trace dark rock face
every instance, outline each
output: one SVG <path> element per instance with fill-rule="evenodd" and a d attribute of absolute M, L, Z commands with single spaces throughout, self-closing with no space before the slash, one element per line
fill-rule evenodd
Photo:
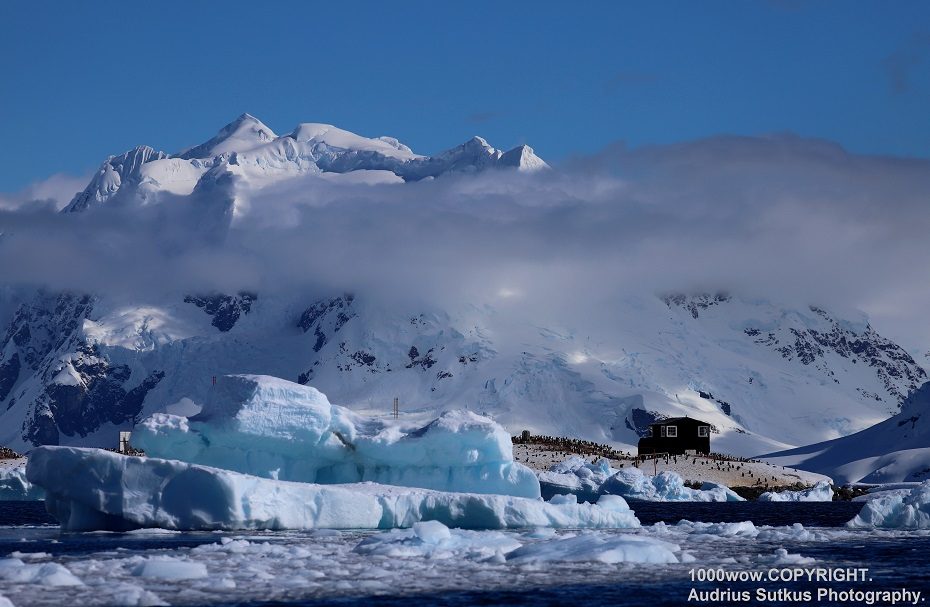
<path fill-rule="evenodd" d="M 700 315 L 700 310 L 705 310 L 710 307 L 730 301 L 731 297 L 723 293 L 719 293 L 714 295 L 703 294 L 690 297 L 682 294 L 675 294 L 662 297 L 668 307 L 676 306 L 686 308 L 691 314 L 694 319 L 698 319 Z"/>
<path fill-rule="evenodd" d="M 0 363 L 0 401 L 5 400 L 9 394 L 18 379 L 21 366 L 18 353 L 14 352 L 10 358 Z"/>
<path fill-rule="evenodd" d="M 788 360 L 797 360 L 804 365 L 815 365 L 836 381 L 834 371 L 828 367 L 824 358 L 830 352 L 857 364 L 864 364 L 872 368 L 888 392 L 900 403 L 913 391 L 927 381 L 927 374 L 908 353 L 896 344 L 878 334 L 869 324 L 863 333 L 854 332 L 838 323 L 824 311 L 812 306 L 811 310 L 830 324 L 829 330 L 824 331 L 790 328 L 790 334 L 794 338 L 787 343 L 781 342 L 775 334 L 769 333 L 764 339 L 754 338 L 755 343 L 772 347 Z M 877 395 L 869 393 L 868 397 L 881 400 Z"/>
<path fill-rule="evenodd" d="M 356 316 L 355 312 L 351 310 L 355 297 L 349 293 L 340 297 L 318 301 L 305 309 L 296 325 L 306 333 L 313 329 L 315 340 L 313 348 L 314 352 L 320 352 L 329 341 L 330 337 L 336 333 L 350 320 Z"/>
<path fill-rule="evenodd" d="M 131 389 L 125 388 L 132 376 L 130 368 L 124 365 L 111 365 L 97 350 L 95 346 L 84 346 L 70 358 L 70 368 L 77 377 L 67 383 L 49 382 L 41 399 L 51 414 L 58 431 L 67 436 L 85 436 L 107 423 L 120 424 L 134 421 L 141 412 L 144 399 L 148 392 L 158 384 L 165 374 L 161 371 L 153 372 Z"/>
<path fill-rule="evenodd" d="M 252 305 L 258 298 L 257 294 L 246 292 L 241 292 L 234 296 L 219 294 L 200 296 L 185 296 L 184 302 L 193 304 L 201 308 L 209 315 L 213 317 L 211 324 L 222 332 L 226 332 L 232 329 L 241 316 L 248 314 L 251 310 Z"/>
<path fill-rule="evenodd" d="M 477 364 L 491 355 L 474 344 L 465 342 L 464 336 L 456 331 L 450 331 L 444 323 L 447 319 L 439 319 L 434 315 L 420 314 L 407 318 L 416 343 L 399 352 L 394 349 L 394 344 L 371 343 L 372 335 L 354 330 L 342 330 L 360 314 L 358 303 L 352 294 L 316 301 L 302 312 L 295 325 L 309 337 L 314 354 L 296 378 L 302 385 L 329 376 L 323 374 L 324 369 L 341 373 L 353 373 L 362 381 L 376 381 L 377 374 L 431 371 L 423 379 L 433 378 L 431 388 L 434 392 L 439 385 L 446 386 L 453 377 L 476 370 Z M 473 367 L 465 370 L 463 366 Z"/>
<path fill-rule="evenodd" d="M 302 314 L 297 324 L 304 332 L 308 332 L 313 327 L 319 328 L 322 320 L 332 312 L 336 312 L 336 321 L 334 324 L 334 332 L 338 332 L 346 322 L 356 315 L 349 311 L 354 301 L 354 295 L 347 294 L 340 297 L 333 298 L 329 300 L 321 300 L 308 307 Z"/>
<path fill-rule="evenodd" d="M 356 298 L 351 293 L 337 297 L 319 300 L 307 307 L 302 313 L 296 324 L 305 333 L 313 332 L 313 348 L 314 353 L 320 353 L 326 345 L 332 341 L 344 326 L 356 316 L 353 306 Z M 339 350 L 336 354 L 336 366 L 341 371 L 350 371 L 355 368 L 364 367 L 374 374 L 383 370 L 390 371 L 377 363 L 376 358 L 363 348 L 351 352 L 344 341 L 339 343 Z M 315 360 L 313 366 L 298 375 L 298 383 L 306 384 L 313 378 L 316 368 L 320 366 L 320 360 Z"/>
<path fill-rule="evenodd" d="M 698 391 L 699 396 L 704 399 L 712 401 L 718 404 L 723 413 L 728 416 L 732 416 L 732 408 L 730 404 L 726 401 L 714 397 L 711 393 L 702 391 Z"/>
<path fill-rule="evenodd" d="M 40 294 L 30 301 L 19 306 L 0 344 L 0 352 L 8 351 L 7 345 L 11 342 L 15 345 L 16 352 L 7 359 L 0 358 L 0 365 L 8 364 L 13 355 L 20 360 L 13 364 L 36 370 L 45 357 L 64 346 L 92 310 L 94 302 L 90 296 L 64 293 L 59 295 Z M 0 390 L 0 401 L 5 397 Z"/>
<path fill-rule="evenodd" d="M 407 369 L 411 368 L 418 367 L 424 370 L 431 368 L 437 361 L 432 356 L 435 348 L 431 348 L 423 355 L 420 354 L 416 346 L 411 346 L 408 352 L 408 356 L 410 361 L 406 366 Z"/>
<path fill-rule="evenodd" d="M 63 436 L 86 436 L 108 423 L 121 424 L 134 421 L 141 412 L 146 395 L 166 375 L 161 371 L 152 372 L 140 382 L 133 382 L 133 373 L 127 365 L 114 364 L 94 345 L 87 343 L 82 334 L 83 323 L 92 311 L 94 301 L 90 296 L 65 293 L 51 295 L 42 293 L 18 307 L 2 341 L 1 351 L 7 354 L 0 359 L 0 402 L 7 400 L 7 409 L 18 401 L 27 407 L 20 435 L 33 445 L 58 444 Z"/>
<path fill-rule="evenodd" d="M 648 435 L 650 425 L 666 417 L 665 415 L 654 411 L 650 411 L 640 408 L 633 408 L 625 420 L 626 427 L 634 432 L 641 438 Z"/>
<path fill-rule="evenodd" d="M 837 355 L 856 365 L 863 364 L 871 368 L 893 400 L 893 412 L 909 394 L 927 381 L 927 374 L 907 352 L 895 343 L 881 336 L 869 325 L 859 332 L 833 318 L 823 309 L 811 305 L 810 310 L 822 320 L 821 330 L 803 326 L 785 326 L 763 329 L 751 326 L 743 329 L 743 334 L 757 345 L 778 352 L 784 359 L 815 368 L 819 373 L 839 385 L 842 374 L 833 369 Z M 723 305 L 731 299 L 724 295 L 690 297 L 681 295 L 674 295 L 662 299 L 670 308 L 674 306 L 688 310 L 694 319 L 698 319 L 701 311 L 715 305 Z M 857 386 L 857 391 L 865 398 L 882 402 L 886 398 Z M 712 397 L 728 415 L 726 402 Z"/>

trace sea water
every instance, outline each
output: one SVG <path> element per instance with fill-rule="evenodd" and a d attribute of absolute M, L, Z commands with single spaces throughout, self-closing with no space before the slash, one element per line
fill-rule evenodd
<path fill-rule="evenodd" d="M 39 503 L 0 503 L 0 558 L 15 558 L 24 565 L 15 576 L 0 560 L 0 593 L 19 607 L 31 605 L 274 605 L 430 605 L 631 605 L 635 606 L 773 604 L 859 605 L 880 591 L 904 590 L 930 596 L 930 570 L 924 555 L 930 553 L 930 532 L 848 530 L 842 526 L 862 505 L 838 502 L 802 504 L 757 503 L 692 504 L 632 503 L 645 527 L 639 530 L 587 531 L 522 530 L 505 532 L 474 532 L 471 548 L 425 552 L 400 541 L 392 553 L 375 556 L 356 552 L 357 545 L 378 532 L 313 532 L 183 533 L 154 530 L 125 533 L 61 533 Z M 554 542 L 575 534 L 596 534 L 604 538 L 630 534 L 680 546 L 677 563 L 614 563 L 580 559 L 517 563 L 492 548 L 508 541 L 523 543 Z M 868 571 L 853 581 L 781 580 L 777 577 L 796 570 L 850 571 Z M 81 585 L 54 586 L 37 574 L 43 564 L 64 566 Z M 826 588 L 839 598 L 804 601 L 804 591 L 814 596 Z M 759 573 L 763 581 L 724 581 L 719 578 Z M 487 536 L 489 549 L 476 549 L 476 539 Z M 24 580 L 23 571 L 36 573 L 31 581 Z M 722 522 L 718 525 L 703 525 L 695 521 Z M 754 520 L 753 526 L 735 521 Z"/>

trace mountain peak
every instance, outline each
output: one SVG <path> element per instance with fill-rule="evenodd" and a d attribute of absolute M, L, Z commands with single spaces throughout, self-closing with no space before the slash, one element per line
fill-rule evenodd
<path fill-rule="evenodd" d="M 210 158 L 226 153 L 240 152 L 252 149 L 276 139 L 277 135 L 266 125 L 251 114 L 244 113 L 225 126 L 212 138 L 204 143 L 188 149 L 177 156 L 182 159 L 205 158 Z"/>
<path fill-rule="evenodd" d="M 520 145 L 503 154 L 499 160 L 500 166 L 515 167 L 523 171 L 535 171 L 551 168 L 546 162 L 536 155 L 532 147 L 526 145 Z"/>

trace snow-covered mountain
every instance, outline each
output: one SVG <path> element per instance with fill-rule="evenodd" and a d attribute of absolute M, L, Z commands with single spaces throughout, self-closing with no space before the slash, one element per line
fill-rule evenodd
<path fill-rule="evenodd" d="M 243 114 L 208 141 L 175 155 L 142 146 L 106 160 L 86 188 L 67 205 L 64 212 L 78 212 L 118 198 L 147 202 L 159 191 L 183 195 L 222 182 L 224 177 L 235 176 L 257 186 L 309 173 L 360 174 L 373 174 L 371 178 L 416 181 L 453 172 L 471 172 L 494 168 L 512 168 L 523 171 L 545 170 L 549 166 L 528 146 L 522 145 L 506 152 L 496 149 L 479 136 L 433 157 L 417 155 L 410 148 L 391 137 L 366 138 L 327 124 L 309 123 L 300 124 L 288 134 L 279 136 L 254 116 Z"/>
<path fill-rule="evenodd" d="M 800 307 L 726 295 L 630 295 L 614 303 L 607 320 L 554 316 L 474 302 L 443 306 L 386 301 L 373 293 L 324 292 L 296 288 L 280 292 L 170 292 L 132 295 L 3 291 L 6 329 L 0 336 L 0 443 L 22 451 L 38 444 L 115 445 L 118 431 L 157 411 L 193 412 L 210 397 L 214 375 L 263 373 L 314 386 L 336 404 L 387 415 L 396 396 L 406 418 L 434 417 L 440 411 L 464 407 L 491 415 L 510 430 L 574 436 L 630 447 L 658 416 L 690 415 L 714 423 L 713 449 L 751 455 L 846 436 L 898 413 L 902 402 L 928 379 L 924 370 L 906 351 L 877 333 L 865 319 L 817 307 Z M 328 125 L 304 123 L 283 137 L 247 113 L 205 142 L 173 156 L 144 146 L 108 159 L 88 185 L 64 210 L 73 213 L 198 200 L 216 201 L 220 217 L 246 217 L 249 194 L 308 174 L 353 183 L 410 182 L 456 173 L 496 170 L 535 171 L 549 166 L 524 145 L 504 153 L 478 137 L 439 155 L 422 157 L 392 137 L 366 138 Z"/>
<path fill-rule="evenodd" d="M 3 338 L 0 364 L 0 442 L 22 450 L 36 444 L 113 444 L 118 428 L 129 429 L 137 419 L 163 410 L 193 411 L 210 397 L 213 376 L 239 372 L 268 374 L 315 386 L 337 402 L 363 411 L 388 413 L 394 396 L 400 397 L 405 417 L 433 415 L 438 411 L 464 407 L 491 415 L 515 433 L 523 429 L 631 445 L 657 416 L 686 414 L 712 422 L 721 432 L 713 437 L 714 448 L 752 455 L 848 434 L 897 412 L 902 398 L 926 380 L 925 372 L 902 350 L 865 325 L 850 325 L 819 309 L 788 312 L 770 304 L 719 297 L 632 298 L 618 314 L 618 321 L 595 338 L 563 326 L 540 326 L 530 318 L 519 324 L 484 306 L 449 310 L 392 309 L 362 296 L 343 295 L 311 300 L 244 294 L 193 296 L 162 302 L 117 302 L 88 296 L 39 294 L 20 307 Z"/>
<path fill-rule="evenodd" d="M 837 439 L 770 454 L 764 457 L 774 463 L 828 474 L 839 482 L 892 483 L 907 481 L 924 481 L 930 477 L 930 382 L 910 395 L 903 403 L 900 413 L 880 423 L 854 434 Z"/>

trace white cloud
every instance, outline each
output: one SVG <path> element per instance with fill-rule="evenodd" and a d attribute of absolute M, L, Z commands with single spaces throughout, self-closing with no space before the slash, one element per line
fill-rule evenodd
<path fill-rule="evenodd" d="M 55 287 L 128 293 L 252 289 L 262 292 L 291 289 L 372 291 L 421 299 L 430 303 L 514 301 L 545 311 L 552 318 L 583 319 L 593 325 L 612 322 L 611 303 L 626 294 L 722 290 L 786 302 L 862 309 L 872 314 L 875 326 L 918 353 L 930 348 L 930 325 L 924 318 L 930 290 L 930 161 L 853 155 L 832 143 L 789 136 L 745 138 L 727 137 L 631 150 L 618 144 L 597 155 L 577 158 L 550 174 L 524 175 L 497 171 L 401 185 L 336 183 L 314 177 L 299 178 L 250 194 L 249 213 L 230 228 L 223 221 L 225 200 L 166 196 L 163 204 L 140 208 L 110 208 L 75 216 L 18 207 L 0 213 L 0 282 L 41 283 Z"/>
<path fill-rule="evenodd" d="M 90 177 L 79 177 L 63 174 L 55 174 L 46 179 L 33 183 L 19 191 L 10 193 L 0 193 L 0 210 L 13 210 L 25 207 L 47 206 L 49 205 L 57 209 L 63 208 L 77 192 L 83 190 Z"/>

